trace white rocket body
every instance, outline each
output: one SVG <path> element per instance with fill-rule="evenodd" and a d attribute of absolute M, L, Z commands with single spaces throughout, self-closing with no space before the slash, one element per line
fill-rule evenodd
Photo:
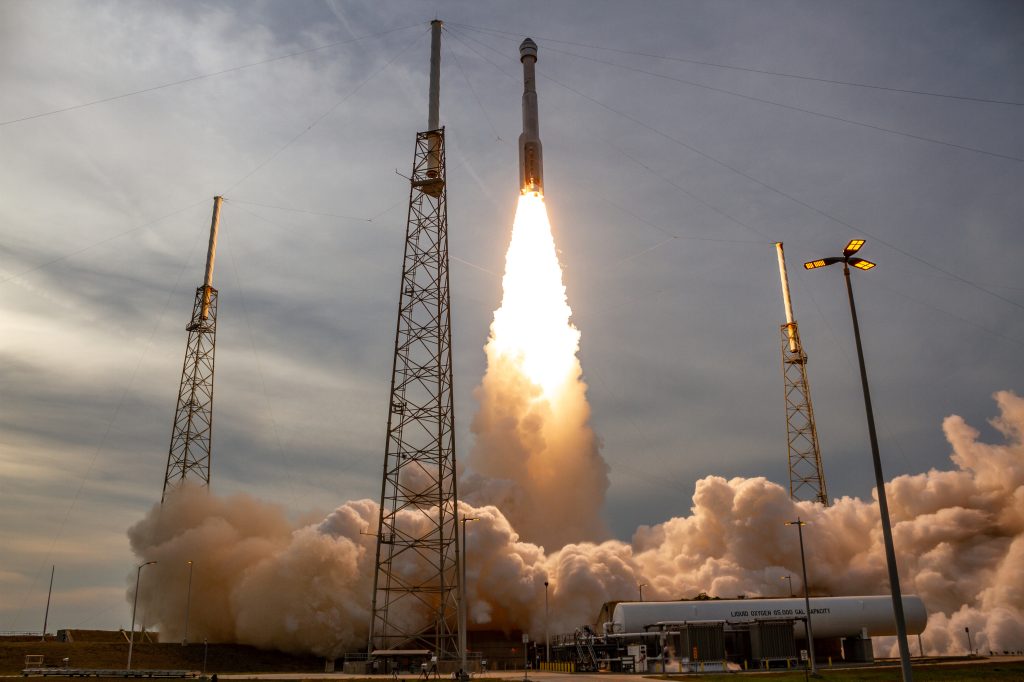
<path fill-rule="evenodd" d="M 537 61 L 537 45 L 532 39 L 527 38 L 520 44 L 520 53 L 524 76 L 524 90 L 522 100 L 523 122 L 523 131 L 519 138 L 519 154 L 520 184 L 522 193 L 533 192 L 543 195 L 543 172 L 542 149 L 539 134 L 539 122 L 537 96 L 535 80 L 535 65 Z"/>

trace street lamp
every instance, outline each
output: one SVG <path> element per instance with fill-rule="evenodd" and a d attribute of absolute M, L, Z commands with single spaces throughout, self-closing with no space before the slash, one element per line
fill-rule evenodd
<path fill-rule="evenodd" d="M 133 653 L 134 635 L 134 630 L 138 597 L 141 574 L 141 569 L 147 565 L 158 563 L 155 560 L 146 562 L 138 566 L 137 571 L 137 577 L 136 586 L 133 604 L 130 643 L 126 670 L 131 670 L 132 657 Z"/>
<path fill-rule="evenodd" d="M 187 563 L 189 568 L 189 575 L 187 591 L 186 612 L 185 616 L 184 631 L 182 646 L 187 646 L 190 606 L 191 589 L 193 572 L 193 561 L 189 560 Z"/>
<path fill-rule="evenodd" d="M 792 584 L 792 575 L 781 576 L 780 580 L 787 580 L 789 583 L 789 587 L 790 597 L 794 597 L 795 595 L 793 591 Z"/>
<path fill-rule="evenodd" d="M 817 675 L 813 641 L 813 635 L 811 621 L 811 611 L 809 603 L 809 599 L 808 584 L 803 540 L 802 535 L 802 527 L 807 524 L 798 517 L 796 521 L 785 522 L 785 525 L 790 526 L 795 525 L 798 529 L 800 548 L 801 561 L 803 574 L 803 583 L 805 603 L 805 611 L 806 615 L 805 626 L 809 655 L 811 673 Z"/>
<path fill-rule="evenodd" d="M 550 651 L 549 628 L 549 612 L 548 591 L 549 583 L 546 579 L 544 583 L 545 591 L 545 653 L 546 651 L 545 660 L 546 663 L 550 662 Z"/>
<path fill-rule="evenodd" d="M 850 264 L 861 270 L 869 270 L 876 267 L 875 263 L 854 256 L 864 245 L 864 240 L 855 239 L 850 241 L 844 249 L 842 256 L 825 258 L 804 263 L 805 269 L 811 270 L 842 262 L 847 289 L 858 358 L 873 462 L 887 565 L 897 631 L 897 638 L 901 660 L 902 678 L 904 682 L 911 682 L 913 678 L 900 585 L 881 463 L 862 346 L 849 269 Z"/>
<path fill-rule="evenodd" d="M 645 583 L 640 583 L 638 585 L 640 601 L 642 602 L 643 600 L 643 588 L 648 585 Z"/>
<path fill-rule="evenodd" d="M 461 654 L 461 671 L 464 680 L 468 678 L 467 663 L 467 632 L 466 575 L 467 554 L 466 547 L 466 526 L 467 522 L 480 520 L 478 517 L 468 517 L 464 515 L 461 520 L 462 526 L 462 573 L 460 582 L 459 619 L 459 646 Z"/>

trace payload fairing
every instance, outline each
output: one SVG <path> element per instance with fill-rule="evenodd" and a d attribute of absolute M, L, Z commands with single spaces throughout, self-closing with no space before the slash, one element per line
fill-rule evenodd
<path fill-rule="evenodd" d="M 537 96 L 535 81 L 535 65 L 537 61 L 537 45 L 532 39 L 527 38 L 520 44 L 520 53 L 524 76 L 524 90 L 522 100 L 523 122 L 523 131 L 519 138 L 520 185 L 522 194 L 531 192 L 543 195 L 543 171 L 542 148 L 539 136 L 539 122 Z"/>

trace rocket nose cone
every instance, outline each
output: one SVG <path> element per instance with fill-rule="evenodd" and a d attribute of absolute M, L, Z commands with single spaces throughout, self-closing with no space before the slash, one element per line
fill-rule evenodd
<path fill-rule="evenodd" d="M 520 44 L 520 49 L 521 61 L 527 57 L 532 57 L 535 61 L 537 58 L 537 45 L 531 38 L 527 38 Z"/>

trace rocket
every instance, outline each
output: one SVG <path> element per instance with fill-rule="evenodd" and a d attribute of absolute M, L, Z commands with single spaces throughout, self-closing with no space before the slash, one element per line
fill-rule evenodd
<path fill-rule="evenodd" d="M 543 173 L 542 150 L 539 134 L 539 122 L 537 96 L 535 82 L 535 65 L 537 61 L 537 45 L 531 38 L 527 38 L 519 45 L 524 78 L 524 90 L 522 99 L 523 131 L 519 138 L 519 174 L 522 194 L 532 192 L 543 195 Z"/>

